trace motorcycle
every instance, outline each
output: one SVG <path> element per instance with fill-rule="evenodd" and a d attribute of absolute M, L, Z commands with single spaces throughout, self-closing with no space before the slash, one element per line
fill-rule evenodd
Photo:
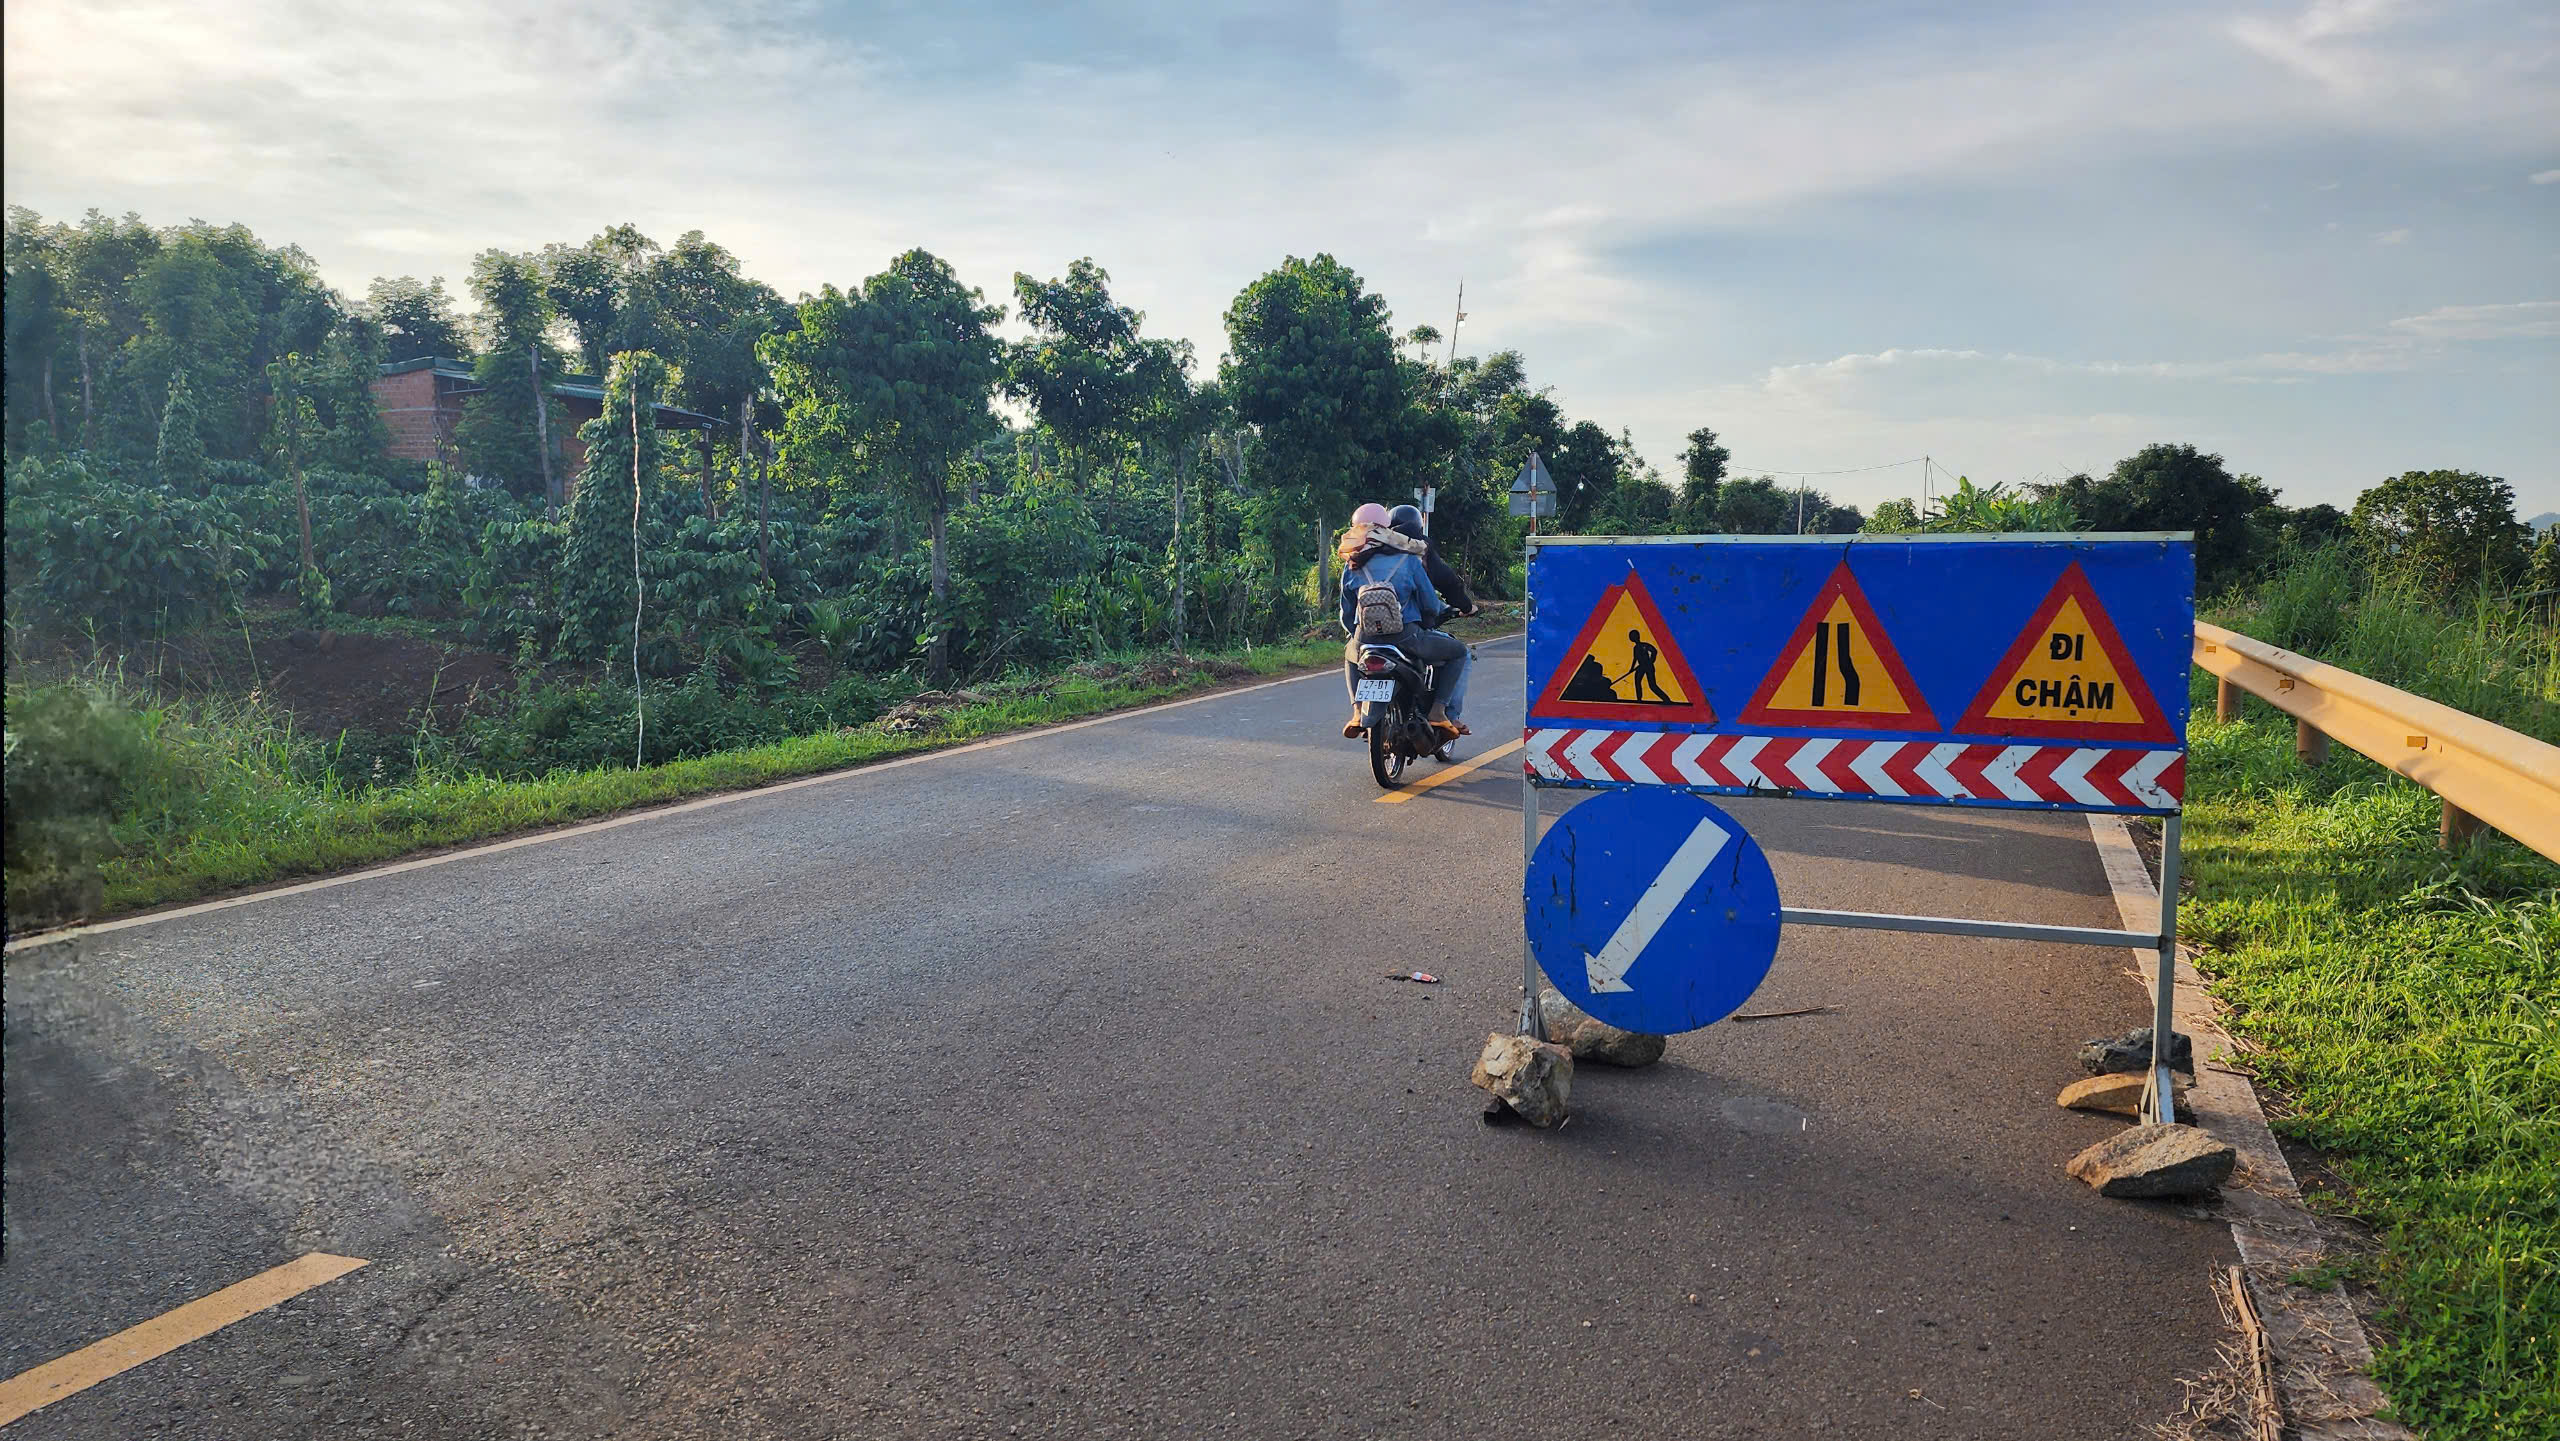
<path fill-rule="evenodd" d="M 1444 739 L 1428 720 L 1433 667 L 1416 661 L 1395 645 L 1384 641 L 1363 641 L 1360 646 L 1359 675 L 1353 691 L 1366 730 L 1373 778 L 1384 789 L 1398 788 L 1408 763 L 1426 756 L 1446 763 L 1455 759 L 1455 739 Z"/>

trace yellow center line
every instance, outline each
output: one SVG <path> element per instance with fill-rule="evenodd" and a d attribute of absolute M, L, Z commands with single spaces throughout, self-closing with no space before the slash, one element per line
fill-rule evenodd
<path fill-rule="evenodd" d="M 1421 792 L 1463 776 L 1522 747 L 1524 740 L 1517 738 L 1463 763 L 1442 769 L 1429 777 L 1375 798 L 1378 803 L 1400 803 L 1411 799 Z"/>
<path fill-rule="evenodd" d="M 36 1410 L 149 1361 L 240 1320 L 368 1264 L 365 1260 L 312 1252 L 151 1319 L 0 1383 L 0 1426 L 11 1424 Z"/>

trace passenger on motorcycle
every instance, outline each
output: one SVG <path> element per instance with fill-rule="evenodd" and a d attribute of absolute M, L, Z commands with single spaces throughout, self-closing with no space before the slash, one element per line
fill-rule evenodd
<path fill-rule="evenodd" d="M 1445 740 L 1470 732 L 1454 715 L 1463 696 L 1469 653 L 1464 643 L 1435 629 L 1449 612 L 1432 584 L 1424 560 L 1427 549 L 1419 510 L 1400 505 L 1380 519 L 1373 503 L 1355 512 L 1353 529 L 1342 539 L 1341 554 L 1345 566 L 1340 594 L 1340 620 L 1346 634 L 1346 685 L 1356 685 L 1360 647 L 1365 643 L 1393 645 L 1420 666 L 1434 666 L 1429 721 Z M 1357 614 L 1359 590 L 1368 585 L 1391 586 L 1402 609 L 1403 630 L 1394 636 L 1364 638 L 1358 634 Z M 1349 739 L 1366 735 L 1356 703 L 1342 733 Z"/>

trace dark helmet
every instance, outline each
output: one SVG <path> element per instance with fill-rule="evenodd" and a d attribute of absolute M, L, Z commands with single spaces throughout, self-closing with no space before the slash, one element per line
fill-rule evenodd
<path fill-rule="evenodd" d="M 1414 539 L 1424 539 L 1426 532 L 1425 519 L 1419 508 L 1410 504 L 1400 504 L 1389 511 L 1389 524 L 1391 528 L 1401 534 Z"/>

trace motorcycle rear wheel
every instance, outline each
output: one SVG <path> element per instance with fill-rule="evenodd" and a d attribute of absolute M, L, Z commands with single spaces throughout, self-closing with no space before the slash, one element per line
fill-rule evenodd
<path fill-rule="evenodd" d="M 1386 717 L 1370 725 L 1368 733 L 1370 760 L 1375 781 L 1384 789 L 1398 789 L 1408 758 L 1394 742 L 1394 733 L 1399 727 L 1397 718 L 1391 710 Z"/>

